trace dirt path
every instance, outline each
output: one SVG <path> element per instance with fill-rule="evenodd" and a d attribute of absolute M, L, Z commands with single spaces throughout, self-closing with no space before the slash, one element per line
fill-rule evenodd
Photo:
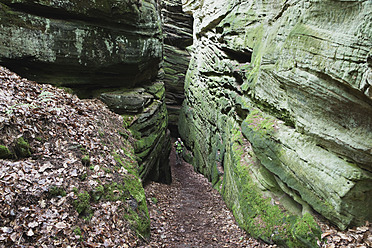
<path fill-rule="evenodd" d="M 220 194 L 212 188 L 208 180 L 201 175 L 194 172 L 193 167 L 185 162 L 181 165 L 175 165 L 175 152 L 173 148 L 170 158 L 170 162 L 172 166 L 172 171 L 173 183 L 169 185 L 160 184 L 152 182 L 145 187 L 149 210 L 152 223 L 151 232 L 151 239 L 150 243 L 143 247 L 172 247 L 183 248 L 200 247 L 204 248 L 211 247 L 273 247 L 251 238 L 242 230 L 238 227 L 231 212 L 229 211 Z"/>

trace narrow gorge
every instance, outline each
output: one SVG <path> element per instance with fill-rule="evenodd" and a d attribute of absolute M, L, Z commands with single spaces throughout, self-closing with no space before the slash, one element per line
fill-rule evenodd
<path fill-rule="evenodd" d="M 323 236 L 316 220 L 328 221 L 340 230 L 364 225 L 372 220 L 372 0 L 344 0 L 228 0 L 224 1 L 198 0 L 0 0 L 0 65 L 30 80 L 55 86 L 72 92 L 82 99 L 99 99 L 123 121 L 118 127 L 126 148 L 115 141 L 109 154 L 128 171 L 134 175 L 130 180 L 145 182 L 153 181 L 168 184 L 172 183 L 171 166 L 169 159 L 172 145 L 170 136 L 181 137 L 185 144 L 184 160 L 206 177 L 221 195 L 233 214 L 239 226 L 253 237 L 268 243 L 286 247 L 317 247 Z M 136 215 L 129 221 L 140 221 L 144 226 L 135 225 L 140 236 L 146 239 L 149 234 L 149 219 L 142 189 L 140 195 L 131 190 L 124 200 Z M 18 155 L 10 155 L 15 139 L 24 136 L 31 145 L 36 138 L 14 130 L 15 137 L 0 137 L 0 160 L 3 167 L 11 160 L 20 160 Z M 13 109 L 3 107 L 0 127 L 3 133 Z M 12 103 L 5 92 L 0 99 Z M 1 84 L 13 77 L 4 75 Z M 97 191 L 91 190 L 90 197 L 97 197 Z M 109 144 L 111 138 L 98 135 Z M 88 173 L 88 179 L 96 180 L 93 174 Z M 113 150 L 122 149 L 123 156 Z M 127 140 L 132 142 L 129 149 Z M 9 148 L 9 153 L 2 152 Z"/>

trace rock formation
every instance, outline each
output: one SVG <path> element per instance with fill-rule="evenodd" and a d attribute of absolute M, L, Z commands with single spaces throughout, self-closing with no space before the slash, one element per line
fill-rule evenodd
<path fill-rule="evenodd" d="M 283 205 L 293 213 L 308 218 L 307 212 L 317 212 L 342 229 L 372 220 L 372 59 L 372 1 L 358 1 L 247 1 L 242 0 L 216 1 L 183 0 L 184 10 L 194 16 L 194 31 L 193 52 L 185 84 L 185 99 L 179 124 L 179 131 L 193 153 L 192 161 L 196 168 L 210 179 L 221 191 L 241 226 L 253 234 L 269 242 L 274 241 L 281 243 L 283 239 L 281 228 L 292 221 L 274 209 L 273 205 Z M 303 241 L 303 234 L 296 233 L 296 228 L 291 231 L 295 239 Z M 266 201 L 259 198 L 262 193 L 267 197 Z M 291 246 L 288 238 L 284 243 Z M 269 229 L 269 225 L 277 227 Z"/>
<path fill-rule="evenodd" d="M 166 91 L 166 101 L 169 118 L 169 124 L 171 131 L 177 131 L 178 118 L 180 109 L 184 98 L 184 81 L 190 58 L 189 53 L 186 48 L 192 44 L 192 27 L 193 21 L 192 16 L 183 12 L 181 0 L 171 0 L 167 1 L 160 1 L 161 15 L 163 24 L 164 46 L 164 59 L 163 68 L 164 72 L 163 74 Z"/>
<path fill-rule="evenodd" d="M 88 1 L 71 0 L 65 1 L 43 1 L 5 0 L 1 2 L 0 28 L 1 45 L 0 54 L 0 62 L 10 68 L 20 72 L 30 78 L 45 82 L 67 86 L 83 87 L 86 89 L 90 86 L 95 87 L 133 86 L 144 81 L 152 81 L 157 75 L 158 65 L 162 57 L 161 30 L 160 21 L 154 0 L 139 1 L 116 1 L 112 0 Z"/>
<path fill-rule="evenodd" d="M 166 133 L 167 125 L 167 117 L 163 95 L 165 90 L 163 84 L 156 81 L 163 50 L 160 18 L 155 0 L 138 1 L 134 0 L 117 1 L 113 0 L 83 1 L 79 0 L 57 1 L 44 1 L 4 0 L 0 2 L 0 63 L 5 66 L 28 78 L 42 82 L 72 88 L 82 97 L 100 97 L 110 105 L 114 110 L 121 114 L 132 115 L 136 120 L 130 128 L 137 133 L 136 137 L 141 139 L 138 143 L 136 152 L 141 160 L 141 175 L 144 180 L 150 170 L 155 170 L 158 176 L 151 177 L 157 181 L 162 174 L 168 174 L 162 178 L 169 178 L 168 157 L 170 141 Z"/>

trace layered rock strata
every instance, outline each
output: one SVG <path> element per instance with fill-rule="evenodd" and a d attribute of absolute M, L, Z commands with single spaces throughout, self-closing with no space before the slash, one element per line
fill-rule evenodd
<path fill-rule="evenodd" d="M 124 118 L 124 126 L 130 130 L 137 141 L 135 143 L 135 152 L 139 160 L 140 168 L 140 178 L 147 179 L 165 183 L 171 183 L 171 177 L 169 163 L 169 155 L 171 147 L 170 136 L 167 132 L 168 122 L 168 115 L 164 99 L 165 95 L 164 83 L 160 82 L 136 88 L 124 90 L 124 89 L 113 92 L 101 93 L 101 99 L 115 112 L 121 114 Z"/>
<path fill-rule="evenodd" d="M 193 19 L 191 15 L 183 12 L 181 0 L 164 0 L 159 2 L 161 8 L 161 12 L 164 40 L 164 59 L 163 68 L 164 72 L 163 74 L 166 91 L 166 100 L 169 117 L 169 124 L 173 131 L 177 129 L 179 112 L 184 98 L 184 80 L 190 59 L 190 55 L 186 48 L 192 44 L 192 31 Z"/>
<path fill-rule="evenodd" d="M 156 78 L 159 64 L 162 55 L 161 26 L 159 15 L 154 0 L 139 1 L 125 1 L 103 0 L 93 2 L 88 0 L 46 1 L 2 0 L 0 11 L 0 38 L 1 42 L 0 55 L 0 63 L 14 70 L 31 79 L 38 79 L 39 81 L 68 86 L 88 88 L 120 86 L 124 84 L 128 87 L 146 81 L 151 81 Z"/>
<path fill-rule="evenodd" d="M 299 215 L 308 212 L 316 211 L 342 229 L 372 219 L 372 102 L 371 93 L 372 28 L 372 1 L 366 1 L 221 1 L 184 1 L 184 9 L 194 15 L 194 31 L 193 52 L 185 84 L 185 99 L 179 124 L 180 133 L 193 153 L 192 161 L 198 170 L 203 173 L 220 189 L 240 224 L 254 235 L 269 241 L 284 242 L 288 246 L 303 238 L 302 234 L 292 235 L 297 241 L 292 240 L 284 235 L 280 238 L 278 226 L 290 223 L 290 219 L 279 220 L 283 216 L 267 205 L 283 205 L 293 213 Z M 265 229 L 272 220 L 278 220 L 277 228 Z M 272 201 L 261 202 L 258 198 L 262 194 Z"/>
<path fill-rule="evenodd" d="M 130 127 L 138 139 L 136 152 L 141 158 L 140 174 L 143 180 L 148 176 L 154 179 L 160 179 L 164 175 L 165 181 L 169 183 L 169 169 L 168 165 L 169 141 L 166 132 L 167 114 L 164 102 L 164 85 L 156 81 L 158 76 L 163 49 L 160 17 L 157 7 L 157 3 L 153 0 L 138 1 L 134 0 L 106 0 L 90 1 L 86 0 L 50 1 L 0 0 L 0 63 L 28 78 L 41 82 L 72 88 L 82 97 L 100 97 L 116 112 L 122 114 L 134 114 L 137 121 Z M 148 171 L 152 171 L 157 175 L 151 175 Z"/>

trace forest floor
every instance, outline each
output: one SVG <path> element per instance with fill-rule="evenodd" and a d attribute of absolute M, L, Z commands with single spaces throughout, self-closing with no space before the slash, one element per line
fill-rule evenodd
<path fill-rule="evenodd" d="M 170 160 L 172 172 L 172 183 L 169 185 L 152 182 L 145 185 L 145 189 L 151 221 L 151 240 L 146 244 L 139 247 L 144 248 L 155 248 L 159 247 L 180 248 L 195 248 L 250 247 L 279 247 L 275 245 L 270 245 L 251 237 L 237 225 L 233 215 L 226 205 L 218 191 L 213 188 L 208 180 L 202 175 L 194 171 L 193 166 L 183 161 L 182 165 L 176 165 L 176 160 L 175 149 L 173 148 L 170 156 Z M 317 218 L 317 221 L 322 230 L 322 241 L 318 243 L 320 248 L 365 248 L 372 247 L 372 225 L 367 221 L 365 226 L 351 228 L 344 231 L 338 230 L 326 220 Z"/>
<path fill-rule="evenodd" d="M 173 247 L 182 248 L 201 247 L 205 248 L 212 247 L 278 247 L 275 245 L 268 245 L 259 240 L 254 239 L 248 235 L 237 225 L 231 212 L 227 207 L 220 194 L 215 190 L 204 176 L 195 172 L 192 166 L 184 161 L 181 165 L 176 165 L 175 151 L 172 149 L 170 160 L 172 171 L 172 184 L 168 185 L 152 182 L 145 186 L 145 188 L 151 220 L 151 242 L 141 247 Z"/>

